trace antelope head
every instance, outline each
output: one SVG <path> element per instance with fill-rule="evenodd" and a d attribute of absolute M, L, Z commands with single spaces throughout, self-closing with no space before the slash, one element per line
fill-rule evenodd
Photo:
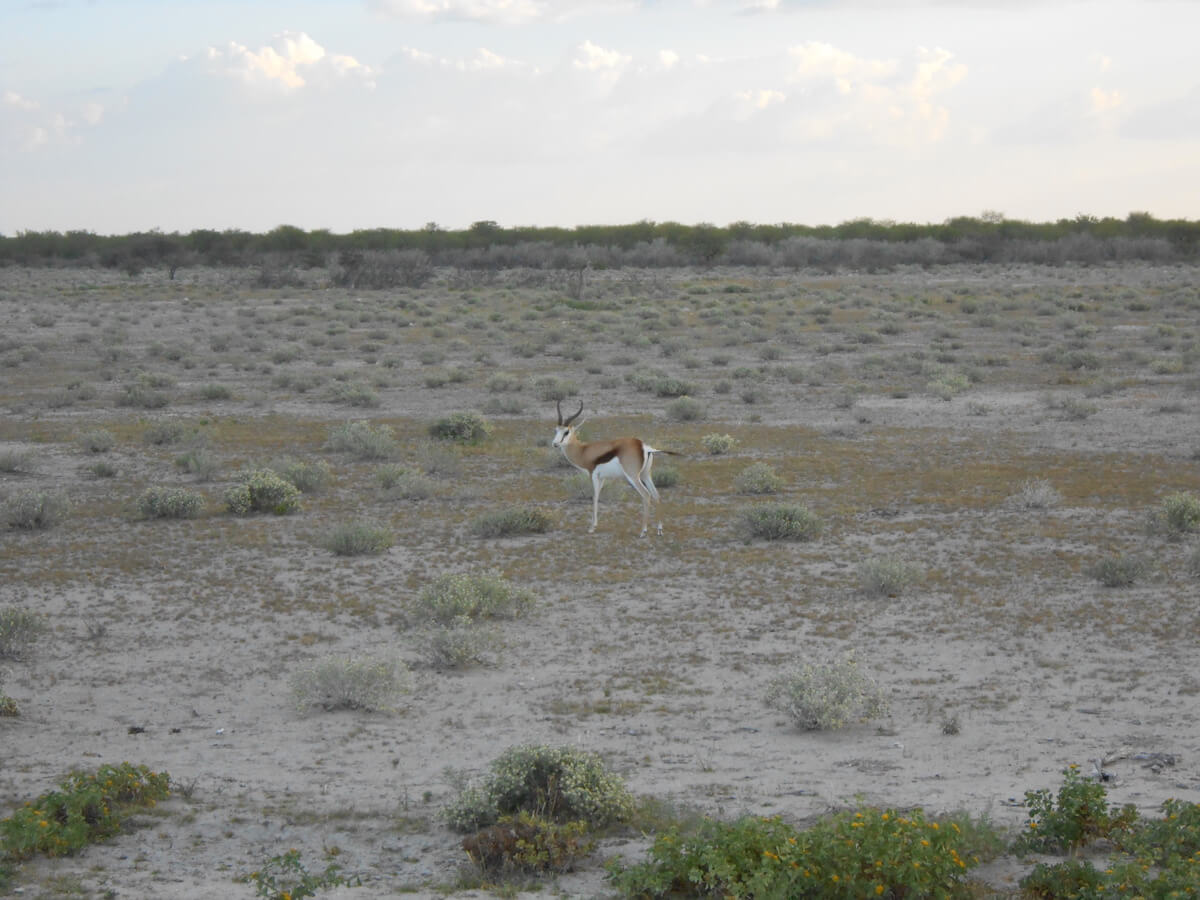
<path fill-rule="evenodd" d="M 551 445 L 561 449 L 568 440 L 572 434 L 579 426 L 571 424 L 582 414 L 583 404 L 581 400 L 579 411 L 564 419 L 561 407 L 561 401 L 557 401 L 557 424 L 554 437 Z"/>

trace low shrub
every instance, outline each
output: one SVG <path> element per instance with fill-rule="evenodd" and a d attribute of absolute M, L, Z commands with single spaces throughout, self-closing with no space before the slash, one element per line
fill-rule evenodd
<path fill-rule="evenodd" d="M 138 515 L 144 519 L 185 519 L 196 518 L 203 512 L 206 502 L 203 495 L 180 488 L 158 487 L 147 488 L 138 498 L 136 505 Z"/>
<path fill-rule="evenodd" d="M 1104 558 L 1090 567 L 1088 573 L 1106 587 L 1114 588 L 1131 586 L 1145 576 L 1150 568 L 1148 561 L 1138 555 L 1120 554 Z"/>
<path fill-rule="evenodd" d="M 482 626 L 464 614 L 447 621 L 438 622 L 421 633 L 421 646 L 424 657 L 431 666 L 441 669 L 456 669 L 491 663 L 493 654 L 500 644 L 499 637 L 494 628 Z"/>
<path fill-rule="evenodd" d="M 870 720 L 885 713 L 887 708 L 886 698 L 876 682 L 861 671 L 853 655 L 847 655 L 840 660 L 821 664 L 803 663 L 769 682 L 765 700 L 768 706 L 787 714 L 794 724 L 804 730 L 819 731 L 838 729 L 854 721 Z"/>
<path fill-rule="evenodd" d="M 118 406 L 148 409 L 160 409 L 170 404 L 170 398 L 164 391 L 156 390 L 145 384 L 139 382 L 126 385 L 116 400 Z"/>
<path fill-rule="evenodd" d="M 702 403 L 690 396 L 684 395 L 670 402 L 665 409 L 668 420 L 679 422 L 688 422 L 700 420 L 706 415 L 706 409 Z"/>
<path fill-rule="evenodd" d="M 306 461 L 292 457 L 284 457 L 271 463 L 270 468 L 283 479 L 291 483 L 304 494 L 319 494 L 327 487 L 332 479 L 332 472 L 329 464 L 322 460 Z"/>
<path fill-rule="evenodd" d="M 384 424 L 374 425 L 364 421 L 346 423 L 331 429 L 326 445 L 331 451 L 347 453 L 360 460 L 384 460 L 394 458 L 399 450 L 392 428 Z"/>
<path fill-rule="evenodd" d="M 266 900 L 297 900 L 313 896 L 317 891 L 342 886 L 357 886 L 361 884 L 361 879 L 348 880 L 340 875 L 340 867 L 330 863 L 320 875 L 309 872 L 302 862 L 300 850 L 290 849 L 286 853 L 268 859 L 258 869 L 242 880 L 255 882 L 256 897 Z"/>
<path fill-rule="evenodd" d="M 467 444 L 478 444 L 487 438 L 493 432 L 493 426 L 478 412 L 468 411 L 454 413 L 437 421 L 429 427 L 429 433 L 435 439 Z"/>
<path fill-rule="evenodd" d="M 421 619 L 447 624 L 464 617 L 472 622 L 484 619 L 508 619 L 520 617 L 534 605 L 535 597 L 531 591 L 518 587 L 495 572 L 478 573 L 451 573 L 440 576 L 421 593 L 416 605 L 417 613 Z"/>
<path fill-rule="evenodd" d="M 0 610 L 0 660 L 21 660 L 28 659 L 32 652 L 32 646 L 49 631 L 43 617 L 28 609 L 17 607 L 6 607 Z"/>
<path fill-rule="evenodd" d="M 362 408 L 376 408 L 381 406 L 382 402 L 378 394 L 368 385 L 361 382 L 336 383 L 331 390 L 330 400 L 335 403 Z"/>
<path fill-rule="evenodd" d="M 759 462 L 748 466 L 737 475 L 734 482 L 734 486 L 739 493 L 759 495 L 776 493 L 784 487 L 784 480 L 771 465 Z"/>
<path fill-rule="evenodd" d="M 19 808 L 9 817 L 0 821 L 0 847 L 4 856 L 13 861 L 28 859 L 38 854 L 54 857 L 72 854 L 92 843 L 118 833 L 122 822 L 134 809 L 152 806 L 169 795 L 169 774 L 152 772 L 146 767 L 123 763 L 119 766 L 103 765 L 93 774 L 74 772 L 58 784 L 58 790 L 43 795 Z"/>
<path fill-rule="evenodd" d="M 187 430 L 181 422 L 174 420 L 163 420 L 149 424 L 143 432 L 142 437 L 143 442 L 152 446 L 166 446 L 178 443 L 185 437 Z"/>
<path fill-rule="evenodd" d="M 113 449 L 116 444 L 116 439 L 112 432 L 101 428 L 87 431 L 78 435 L 76 439 L 77 445 L 86 452 L 93 453 L 104 453 Z"/>
<path fill-rule="evenodd" d="M 541 745 L 523 745 L 510 748 L 490 763 L 488 774 L 476 783 L 464 786 L 442 814 L 448 825 L 457 831 L 472 831 L 497 823 L 502 816 L 513 816 L 523 811 L 557 822 L 584 821 L 595 828 L 626 821 L 633 815 L 634 801 L 620 776 L 610 771 L 597 754 L 568 747 L 552 747 Z"/>
<path fill-rule="evenodd" d="M 1020 508 L 1029 509 L 1046 509 L 1057 505 L 1061 502 L 1062 496 L 1047 479 L 1027 479 L 1020 484 L 1017 491 L 1012 497 L 1012 502 Z"/>
<path fill-rule="evenodd" d="M 729 453 L 736 447 L 738 442 L 736 438 L 728 434 L 711 433 L 705 435 L 701 438 L 701 442 L 707 452 L 711 455 L 723 455 Z"/>
<path fill-rule="evenodd" d="M 243 516 L 258 512 L 268 512 L 278 515 L 290 514 L 299 510 L 301 493 L 296 487 L 270 470 L 258 469 L 242 474 L 240 483 L 227 490 L 224 498 L 229 511 L 236 515 Z"/>
<path fill-rule="evenodd" d="M 215 477 L 220 468 L 220 459 L 206 446 L 202 444 L 190 448 L 179 455 L 175 459 L 175 467 L 181 471 L 195 476 L 198 481 L 210 481 Z"/>
<path fill-rule="evenodd" d="M 0 455 L 0 472 L 9 473 L 27 472 L 31 470 L 32 452 L 25 450 L 1 450 Z"/>
<path fill-rule="evenodd" d="M 70 502 L 63 494 L 32 490 L 19 493 L 6 501 L 3 510 L 3 520 L 8 527 L 23 530 L 43 530 L 51 528 L 65 520 L 70 510 Z"/>
<path fill-rule="evenodd" d="M 390 548 L 395 540 L 392 530 L 386 526 L 374 523 L 358 521 L 335 526 L 324 537 L 321 545 L 337 556 L 377 555 Z"/>
<path fill-rule="evenodd" d="M 1158 513 L 1158 517 L 1163 531 L 1171 538 L 1179 538 L 1185 535 L 1200 532 L 1200 498 L 1186 492 L 1175 492 L 1165 498 Z"/>
<path fill-rule="evenodd" d="M 652 474 L 652 481 L 657 488 L 669 489 L 678 485 L 682 477 L 679 469 L 672 465 L 667 464 L 654 467 Z"/>
<path fill-rule="evenodd" d="M 618 862 L 609 865 L 610 878 L 622 896 L 649 898 L 684 896 L 832 898 L 899 897 L 941 897 L 965 895 L 964 874 L 979 861 L 959 823 L 928 820 L 921 809 L 906 811 L 866 808 L 832 817 L 802 831 L 776 818 L 747 817 L 731 823 L 706 820 L 694 834 L 671 829 L 657 835 L 644 863 L 625 868 Z"/>
<path fill-rule="evenodd" d="M 801 505 L 776 503 L 756 505 L 742 511 L 738 520 L 738 528 L 744 540 L 748 541 L 756 539 L 773 540 L 806 541 L 818 538 L 824 528 L 818 516 Z"/>
<path fill-rule="evenodd" d="M 529 507 L 508 507 L 508 508 L 479 516 L 471 522 L 470 530 L 475 536 L 484 538 L 509 537 L 547 533 L 551 528 L 553 523 L 550 517 L 544 512 L 538 509 Z"/>
<path fill-rule="evenodd" d="M 571 871 L 578 860 L 590 854 L 595 849 L 595 841 L 589 837 L 589 825 L 582 820 L 560 824 L 522 809 L 516 816 L 502 816 L 496 824 L 486 827 L 463 839 L 462 846 L 472 861 L 488 874 L 559 872 Z"/>
<path fill-rule="evenodd" d="M 376 480 L 383 491 L 385 499 L 420 500 L 432 496 L 436 489 L 435 482 L 420 473 L 398 465 L 392 464 L 380 467 L 376 474 Z"/>
<path fill-rule="evenodd" d="M 858 567 L 858 574 L 861 591 L 872 596 L 897 596 L 922 577 L 921 566 L 907 562 L 898 556 L 889 556 L 866 559 Z"/>
<path fill-rule="evenodd" d="M 345 709 L 373 712 L 394 710 L 398 698 L 411 691 L 411 678 L 407 666 L 400 660 L 383 660 L 371 657 L 330 657 L 296 674 L 292 680 L 292 690 L 296 707 L 302 711 L 315 707 L 328 711 Z"/>
<path fill-rule="evenodd" d="M 1132 805 L 1117 808 L 1108 804 L 1106 787 L 1099 781 L 1083 777 L 1076 765 L 1063 769 L 1064 780 L 1057 792 L 1044 789 L 1026 791 L 1024 802 L 1029 818 L 1026 828 L 1018 838 L 1015 846 L 1018 851 L 1074 851 L 1099 839 L 1118 839 L 1131 832 L 1137 817 L 1136 807 Z"/>

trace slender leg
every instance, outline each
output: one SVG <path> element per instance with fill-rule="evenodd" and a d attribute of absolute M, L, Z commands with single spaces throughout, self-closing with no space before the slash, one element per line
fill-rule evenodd
<path fill-rule="evenodd" d="M 598 521 L 598 506 L 599 498 L 603 482 L 597 472 L 593 471 L 592 477 L 593 483 L 593 513 L 591 525 L 589 529 L 589 533 L 594 533 L 597 527 Z"/>

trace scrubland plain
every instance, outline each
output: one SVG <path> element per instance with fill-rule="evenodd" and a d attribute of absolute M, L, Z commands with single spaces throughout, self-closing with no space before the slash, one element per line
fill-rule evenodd
<path fill-rule="evenodd" d="M 752 269 L 587 271 L 584 285 L 541 271 L 441 272 L 424 288 L 359 291 L 328 287 L 319 268 L 285 288 L 262 287 L 248 271 L 189 270 L 128 276 L 87 269 L 0 269 L 0 499 L 0 607 L 33 611 L 48 628 L 27 653 L 0 662 L 19 715 L 0 717 L 0 817 L 50 789 L 66 772 L 128 761 L 171 773 L 173 796 L 81 855 L 25 862 L 10 882 L 27 896 L 250 897 L 262 861 L 296 848 L 314 871 L 332 861 L 363 883 L 328 896 L 515 894 L 535 884 L 487 886 L 439 815 L 461 779 L 519 743 L 595 750 L 659 816 L 765 814 L 799 822 L 861 803 L 971 813 L 1007 830 L 1024 824 L 1023 792 L 1058 785 L 1065 767 L 1108 757 L 1109 798 L 1152 814 L 1169 797 L 1200 801 L 1200 551 L 1197 534 L 1168 520 L 1169 497 L 1200 494 L 1200 269 L 1129 264 L 1110 267 L 969 266 L 836 274 Z M 597 534 L 589 535 L 590 489 L 550 446 L 557 400 L 585 403 L 585 437 L 632 435 L 685 455 L 656 463 L 666 534 L 639 539 L 639 498 L 623 483 L 604 489 Z M 831 730 L 804 731 L 765 702 L 771 681 L 797 663 L 838 660 L 850 651 L 886 698 L 886 714 Z M 649 840 L 634 829 L 612 829 L 577 869 L 545 880 L 542 895 L 607 896 L 604 858 L 638 859 Z M 490 610 L 447 614 L 430 587 L 453 575 L 498 575 L 524 593 Z M 766 540 L 745 525 L 757 506 L 803 507 L 820 526 L 801 540 Z M 974 872 L 981 896 L 1012 893 L 1028 864 L 1005 855 Z M 234 516 L 237 501 L 265 511 Z"/>

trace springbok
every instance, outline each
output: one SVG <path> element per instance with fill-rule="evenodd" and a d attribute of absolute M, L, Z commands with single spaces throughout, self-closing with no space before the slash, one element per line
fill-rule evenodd
<path fill-rule="evenodd" d="M 557 401 L 558 422 L 551 445 L 561 450 L 570 463 L 590 475 L 593 486 L 593 511 L 589 533 L 595 532 L 598 521 L 598 506 L 601 489 L 606 480 L 623 476 L 642 498 L 642 526 L 640 536 L 646 536 L 648 529 L 651 502 L 659 503 L 659 495 L 651 477 L 651 469 L 655 454 L 680 455 L 673 451 L 661 450 L 652 447 L 637 437 L 624 437 L 610 440 L 583 442 L 578 437 L 578 429 L 583 423 L 573 424 L 583 411 L 583 402 L 576 413 L 564 419 L 561 408 L 561 401 Z M 657 534 L 663 534 L 661 518 L 657 524 Z"/>

